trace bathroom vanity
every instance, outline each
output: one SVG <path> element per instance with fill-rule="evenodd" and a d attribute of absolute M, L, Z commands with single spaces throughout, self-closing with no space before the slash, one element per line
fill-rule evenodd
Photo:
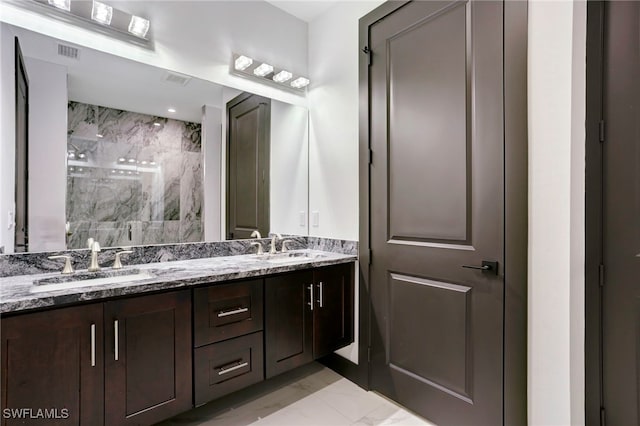
<path fill-rule="evenodd" d="M 290 254 L 224 256 L 129 266 L 125 270 L 146 271 L 152 277 L 137 281 L 44 292 L 34 292 L 34 283 L 52 278 L 52 273 L 14 276 L 1 278 L 2 406 L 13 409 L 32 409 L 31 416 L 41 409 L 61 424 L 112 425 L 152 424 L 322 357 L 353 341 L 353 293 L 354 255 L 298 249 Z M 3 418 L 2 425 L 9 425 L 19 420 Z"/>

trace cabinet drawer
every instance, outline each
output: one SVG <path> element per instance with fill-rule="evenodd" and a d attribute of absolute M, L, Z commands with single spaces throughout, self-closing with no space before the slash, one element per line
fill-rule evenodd
<path fill-rule="evenodd" d="M 263 332 L 258 332 L 252 334 L 194 349 L 194 385 L 195 390 L 194 401 L 197 406 L 255 383 L 264 380 L 263 359 Z"/>
<path fill-rule="evenodd" d="M 263 280 L 253 280 L 229 284 L 219 285 L 194 290 L 194 346 L 198 347 L 262 330 L 263 326 Z"/>

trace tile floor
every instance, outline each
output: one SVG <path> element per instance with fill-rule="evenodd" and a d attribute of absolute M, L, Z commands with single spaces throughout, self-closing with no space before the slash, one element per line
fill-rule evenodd
<path fill-rule="evenodd" d="M 247 425 L 274 426 L 358 426 L 362 425 L 379 426 L 395 425 L 408 426 L 435 426 L 373 392 L 368 392 L 320 364 L 314 363 L 238 392 L 182 414 L 159 424 L 163 426 L 243 426 Z"/>

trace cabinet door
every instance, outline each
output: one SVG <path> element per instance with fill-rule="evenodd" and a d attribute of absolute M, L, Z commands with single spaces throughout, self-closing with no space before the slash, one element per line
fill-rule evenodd
<path fill-rule="evenodd" d="M 314 270 L 315 299 L 315 305 L 313 313 L 314 319 L 314 331 L 313 348 L 314 358 L 318 358 L 329 354 L 336 350 L 353 342 L 353 282 L 352 278 L 353 270 L 353 264 L 344 264 L 321 268 Z"/>
<path fill-rule="evenodd" d="M 189 290 L 139 297 L 105 303 L 105 394 L 105 424 L 110 425 L 129 425 L 152 424 L 187 410 L 192 407 L 191 307 Z"/>
<path fill-rule="evenodd" d="M 81 425 L 103 425 L 103 401 L 104 397 L 102 303 L 84 306 L 58 309 L 6 318 L 0 320 L 2 341 L 1 364 L 2 425 L 33 424 Z M 40 415 L 45 417 L 35 418 Z"/>
<path fill-rule="evenodd" d="M 312 361 L 313 357 L 313 330 L 312 299 L 310 295 L 313 281 L 312 271 L 301 271 L 265 279 L 265 352 L 266 356 L 265 369 L 266 377 L 269 378 L 281 373 Z"/>

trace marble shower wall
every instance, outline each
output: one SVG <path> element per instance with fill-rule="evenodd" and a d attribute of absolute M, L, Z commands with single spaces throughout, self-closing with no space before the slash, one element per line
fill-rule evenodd
<path fill-rule="evenodd" d="M 201 214 L 203 193 L 202 180 L 201 124 L 193 123 L 69 101 L 68 110 L 67 178 L 67 220 L 70 224 L 70 234 L 67 240 L 69 248 L 84 248 L 88 237 L 96 238 L 104 247 L 203 241 L 203 230 Z"/>

